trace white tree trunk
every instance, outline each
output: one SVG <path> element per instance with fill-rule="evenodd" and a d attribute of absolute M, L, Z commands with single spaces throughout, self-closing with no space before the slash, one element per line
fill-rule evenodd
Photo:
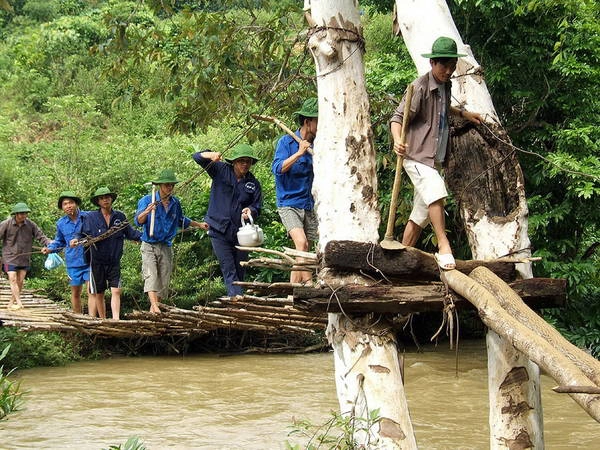
<path fill-rule="evenodd" d="M 539 388 L 539 368 L 493 331 L 487 333 L 488 359 L 488 379 L 490 410 L 490 449 L 507 448 L 509 442 L 517 442 L 524 431 L 535 448 L 543 448 L 543 426 L 541 400 Z M 459 53 L 467 53 L 467 57 L 459 59 L 452 88 L 453 104 L 481 114 L 489 122 L 498 123 L 498 118 L 484 80 L 477 74 L 479 67 L 469 46 L 464 43 L 454 23 L 446 2 L 442 0 L 396 0 L 397 22 L 396 29 L 400 31 L 419 73 L 423 74 L 430 70 L 429 60 L 420 55 L 430 52 L 433 41 L 440 36 L 448 36 L 456 41 Z M 485 210 L 469 208 L 463 204 L 461 210 L 474 259 L 491 259 L 519 249 L 529 248 L 530 242 L 527 233 L 527 207 L 522 174 L 518 165 L 514 168 L 517 172 L 516 190 L 518 197 L 517 206 L 508 215 L 501 217 L 492 216 Z M 528 379 L 517 383 L 509 390 L 501 388 L 516 368 L 524 368 Z M 524 399 L 531 409 L 523 413 L 514 412 L 510 405 Z M 532 276 L 530 265 L 522 263 L 518 269 L 524 279 Z M 474 71 L 475 75 L 460 76 Z"/>
<path fill-rule="evenodd" d="M 378 241 L 379 212 L 377 206 L 377 184 L 375 150 L 373 146 L 369 104 L 365 86 L 364 74 L 362 28 L 356 2 L 352 0 L 314 0 L 304 6 L 312 14 L 309 47 L 315 60 L 319 102 L 319 125 L 314 147 L 314 177 L 313 192 L 319 223 L 319 247 L 322 251 L 329 240 L 350 240 L 374 243 Z M 356 445 L 368 448 L 417 449 L 401 377 L 396 345 L 391 328 L 378 324 L 370 317 L 352 318 L 339 314 L 330 314 L 327 334 L 334 351 L 337 393 L 342 413 L 354 419 Z M 368 419 L 375 409 L 379 409 L 379 421 L 373 425 Z M 332 276 L 337 282 L 335 273 L 320 274 L 321 279 Z"/>

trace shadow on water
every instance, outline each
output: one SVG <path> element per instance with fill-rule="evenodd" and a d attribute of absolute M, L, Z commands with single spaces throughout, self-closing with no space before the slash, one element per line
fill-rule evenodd
<path fill-rule="evenodd" d="M 308 419 L 317 424 L 325 422 L 338 407 L 333 376 L 332 354 L 305 355 L 245 355 L 225 357 L 209 356 L 121 358 L 79 363 L 59 368 L 40 368 L 19 372 L 23 388 L 29 391 L 25 399 L 25 408 L 0 424 L 1 448 L 81 449 L 99 449 L 124 442 L 129 436 L 139 436 L 149 449 L 282 449 L 293 418 Z M 406 390 L 419 447 L 425 449 L 488 449 L 486 358 L 484 341 L 461 342 L 458 379 L 455 375 L 455 354 L 446 345 L 427 348 L 425 353 L 407 353 L 405 357 Z M 549 391 L 555 382 L 544 377 L 543 383 L 546 447 L 550 449 L 596 449 L 600 440 L 600 427 L 569 398 Z"/>

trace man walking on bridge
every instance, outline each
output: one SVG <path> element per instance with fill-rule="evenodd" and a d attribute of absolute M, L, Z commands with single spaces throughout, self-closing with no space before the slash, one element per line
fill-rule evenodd
<path fill-rule="evenodd" d="M 318 223 L 314 208 L 314 200 L 312 195 L 313 173 L 313 161 L 311 147 L 316 137 L 318 121 L 318 98 L 309 98 L 303 104 L 300 110 L 294 113 L 298 119 L 299 129 L 295 132 L 299 142 L 287 134 L 281 137 L 277 143 L 274 159 L 272 165 L 272 171 L 275 177 L 276 197 L 277 208 L 282 222 L 293 241 L 296 249 L 304 252 L 308 252 L 312 243 L 318 239 Z M 306 283 L 311 281 L 312 277 L 311 272 L 299 271 L 291 271 L 290 278 L 291 283 Z"/>
<path fill-rule="evenodd" d="M 172 243 L 178 228 L 185 229 L 189 227 L 205 228 L 205 224 L 190 219 L 184 216 L 180 201 L 173 194 L 175 184 L 179 183 L 173 170 L 165 168 L 151 184 L 158 186 L 158 192 L 152 191 L 152 195 L 146 195 L 139 200 L 135 218 L 136 225 L 143 227 L 141 250 L 142 256 L 142 271 L 144 282 L 144 290 L 148 295 L 150 302 L 150 313 L 160 313 L 159 303 L 168 296 L 168 289 L 173 267 L 173 254 Z"/>
<path fill-rule="evenodd" d="M 10 309 L 21 309 L 23 305 L 20 297 L 26 274 L 30 267 L 33 242 L 34 238 L 45 246 L 49 245 L 51 241 L 43 232 L 36 223 L 28 219 L 28 213 L 31 211 L 27 204 L 22 202 L 14 205 L 11 211 L 12 217 L 0 223 L 0 241 L 2 244 L 2 267 L 5 273 L 7 273 L 11 290 L 11 297 L 7 307 Z"/>
<path fill-rule="evenodd" d="M 73 191 L 63 191 L 60 195 L 56 206 L 66 214 L 58 220 L 56 224 L 56 233 L 54 241 L 49 247 L 49 252 L 55 253 L 64 249 L 65 253 L 65 260 L 71 291 L 72 311 L 78 314 L 82 313 L 81 297 L 83 289 L 89 279 L 89 267 L 85 261 L 82 247 L 69 247 L 70 241 L 78 236 L 81 231 L 82 219 L 88 212 L 80 210 L 81 199 Z M 95 304 L 88 301 L 88 311 L 91 316 L 96 316 Z"/>
<path fill-rule="evenodd" d="M 104 239 L 95 242 L 86 249 L 85 256 L 90 268 L 89 295 L 89 303 L 95 303 L 98 317 L 106 319 L 106 310 L 104 295 L 106 288 L 110 286 L 111 294 L 111 308 L 112 318 L 116 320 L 120 319 L 121 289 L 121 270 L 120 261 L 123 254 L 124 239 L 140 242 L 141 233 L 129 224 L 124 213 L 113 209 L 113 201 L 117 198 L 117 194 L 113 192 L 107 187 L 99 187 L 91 198 L 91 202 L 100 208 L 95 211 L 90 211 L 83 221 L 82 230 L 83 237 L 97 237 L 103 235 Z"/>

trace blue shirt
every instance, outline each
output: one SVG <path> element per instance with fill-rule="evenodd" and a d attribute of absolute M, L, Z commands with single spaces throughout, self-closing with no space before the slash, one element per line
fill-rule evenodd
<path fill-rule="evenodd" d="M 256 219 L 259 215 L 262 207 L 262 189 L 260 183 L 250 171 L 242 179 L 238 180 L 232 165 L 220 161 L 216 162 L 202 156 L 202 152 L 198 152 L 193 155 L 193 159 L 204 168 L 212 179 L 211 191 L 208 209 L 205 219 L 210 227 L 222 233 L 237 232 L 241 224 L 241 218 L 242 210 L 247 207 L 251 210 L 252 218 Z"/>
<path fill-rule="evenodd" d="M 138 216 L 152 203 L 151 194 L 143 197 L 139 200 L 135 217 L 135 225 L 143 227 L 141 241 L 149 243 L 164 243 L 171 247 L 172 241 L 176 234 L 179 227 L 184 229 L 189 227 L 191 220 L 183 215 L 182 207 L 177 197 L 171 196 L 167 209 L 163 205 L 160 200 L 155 211 L 154 235 L 150 238 L 150 232 L 151 214 L 148 214 L 145 224 L 139 223 Z M 159 199 L 159 194 L 156 192 L 155 201 Z"/>
<path fill-rule="evenodd" d="M 276 198 L 278 207 L 292 207 L 311 211 L 314 207 L 314 200 L 311 192 L 314 177 L 313 170 L 313 158 L 311 154 L 306 152 L 293 164 L 287 172 L 282 173 L 282 167 L 285 160 L 294 154 L 299 150 L 299 145 L 290 135 L 284 135 L 278 141 L 272 166 L 272 171 L 275 176 Z M 298 129 L 295 135 L 301 137 Z"/>
<path fill-rule="evenodd" d="M 79 238 L 84 217 L 89 213 L 80 209 L 74 221 L 67 215 L 60 218 L 56 224 L 56 235 L 53 242 L 47 247 L 54 252 L 58 252 L 64 248 L 65 252 L 66 267 L 81 267 L 87 265 L 84 256 L 84 250 L 82 246 L 73 247 L 69 247 L 69 242 L 73 239 Z"/>
<path fill-rule="evenodd" d="M 122 256 L 123 252 L 124 239 L 139 241 L 141 237 L 141 232 L 137 230 L 133 229 L 131 225 L 130 224 L 104 239 L 95 243 L 86 249 L 86 259 L 93 264 L 118 265 Z M 96 237 L 108 231 L 109 227 L 116 227 L 121 225 L 127 221 L 126 216 L 120 211 L 112 210 L 109 223 L 107 223 L 101 211 L 97 210 L 88 213 L 83 220 L 82 231 L 82 237 L 89 236 Z"/>

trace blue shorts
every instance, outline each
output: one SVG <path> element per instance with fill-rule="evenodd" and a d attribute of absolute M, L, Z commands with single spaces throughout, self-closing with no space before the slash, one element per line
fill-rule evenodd
<path fill-rule="evenodd" d="M 31 266 L 20 266 L 7 264 L 3 264 L 2 267 L 3 267 L 3 271 L 6 273 L 13 271 L 15 272 L 18 271 L 22 270 L 29 271 L 30 267 Z"/>
<path fill-rule="evenodd" d="M 89 273 L 90 269 L 89 266 L 80 266 L 76 267 L 67 267 L 67 272 L 69 279 L 69 284 L 72 286 L 79 286 L 85 284 L 89 279 Z"/>

